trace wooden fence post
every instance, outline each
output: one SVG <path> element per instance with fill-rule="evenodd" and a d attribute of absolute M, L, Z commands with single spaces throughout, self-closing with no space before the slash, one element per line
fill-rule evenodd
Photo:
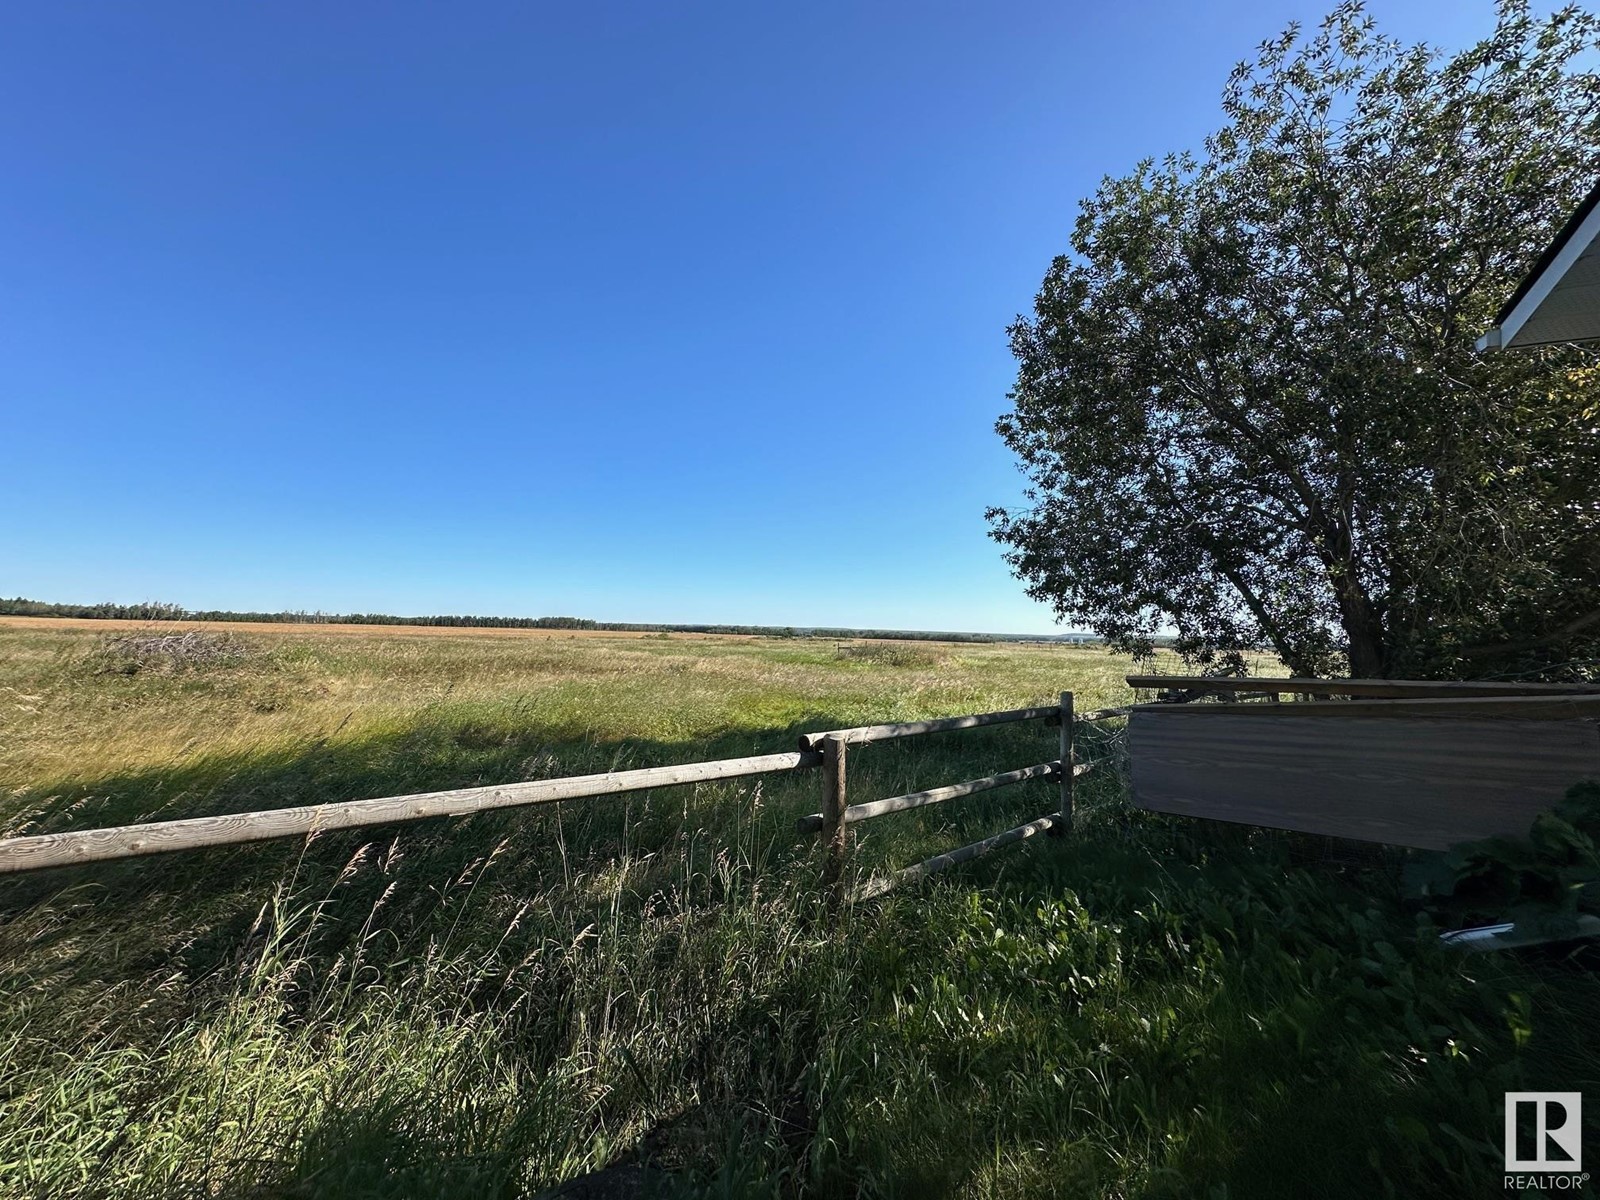
<path fill-rule="evenodd" d="M 1060 696 L 1060 753 L 1061 767 L 1060 790 L 1060 827 L 1063 834 L 1070 830 L 1073 822 L 1074 784 L 1073 746 L 1074 742 L 1074 700 L 1072 692 L 1063 692 Z"/>
<path fill-rule="evenodd" d="M 842 887 L 848 835 L 845 814 L 847 803 L 846 767 L 847 763 L 847 743 L 842 739 L 830 736 L 823 739 L 823 825 L 821 831 L 825 857 L 823 881 L 829 896 L 830 909 L 837 911 Z"/>

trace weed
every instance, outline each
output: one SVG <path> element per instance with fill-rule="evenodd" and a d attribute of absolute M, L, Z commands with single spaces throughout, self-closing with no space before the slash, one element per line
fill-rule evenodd
<path fill-rule="evenodd" d="M 836 656 L 840 661 L 863 663 L 877 666 L 912 667 L 922 668 L 936 666 L 944 659 L 937 650 L 925 646 L 872 642 L 861 643 L 841 644 L 837 647 Z"/>

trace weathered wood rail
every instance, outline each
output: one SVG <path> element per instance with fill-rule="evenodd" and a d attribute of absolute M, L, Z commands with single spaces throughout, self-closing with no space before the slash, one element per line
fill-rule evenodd
<path fill-rule="evenodd" d="M 1047 815 L 993 836 L 896 871 L 891 875 L 870 880 L 855 895 L 856 900 L 868 900 L 884 894 L 902 884 L 913 883 L 939 871 L 955 866 L 1041 833 L 1052 832 L 1061 827 L 1062 821 L 1059 815 Z"/>
<path fill-rule="evenodd" d="M 1062 721 L 1064 711 L 1070 713 L 1070 709 L 1052 705 L 961 716 L 860 727 L 800 735 L 800 750 L 819 750 L 826 739 L 834 738 L 848 745 L 863 745 L 880 741 L 940 732 L 955 731 L 1004 723 L 1038 720 L 1053 724 Z M 1078 720 L 1089 721 L 1125 715 L 1131 711 L 1131 707 L 1103 709 L 1078 715 Z"/>
<path fill-rule="evenodd" d="M 843 822 L 849 824 L 888 814 L 965 797 L 979 792 L 1039 778 L 1055 778 L 1061 768 L 1058 760 L 980 779 L 849 806 L 843 810 Z M 826 815 L 819 812 L 799 818 L 796 823 L 796 833 L 809 834 L 819 832 L 826 824 Z M 1088 768 L 1079 766 L 1074 769 L 1080 773 Z"/>
<path fill-rule="evenodd" d="M 813 768 L 822 764 L 821 753 L 793 752 L 733 759 L 317 805 L 173 820 L 91 830 L 37 835 L 0 840 L 0 873 L 13 873 L 71 864 L 130 858 L 212 846 L 248 843 L 331 831 L 604 796 L 669 786 Z"/>

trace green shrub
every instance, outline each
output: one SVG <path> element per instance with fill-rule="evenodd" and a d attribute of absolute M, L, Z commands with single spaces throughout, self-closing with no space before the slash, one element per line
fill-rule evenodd
<path fill-rule="evenodd" d="M 1468 924 L 1514 922 L 1520 931 L 1559 936 L 1576 931 L 1576 916 L 1600 911 L 1600 783 L 1589 781 L 1573 786 L 1559 803 L 1535 819 L 1526 838 L 1498 837 L 1464 843 L 1441 855 L 1420 861 L 1410 873 L 1413 884 L 1432 913 L 1446 922 Z"/>

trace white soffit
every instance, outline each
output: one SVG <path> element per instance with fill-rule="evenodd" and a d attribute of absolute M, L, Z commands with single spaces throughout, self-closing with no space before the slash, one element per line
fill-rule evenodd
<path fill-rule="evenodd" d="M 1478 349 L 1517 348 L 1600 339 L 1600 202 L 1599 187 L 1583 203 L 1497 317 L 1495 327 L 1478 342 Z"/>

